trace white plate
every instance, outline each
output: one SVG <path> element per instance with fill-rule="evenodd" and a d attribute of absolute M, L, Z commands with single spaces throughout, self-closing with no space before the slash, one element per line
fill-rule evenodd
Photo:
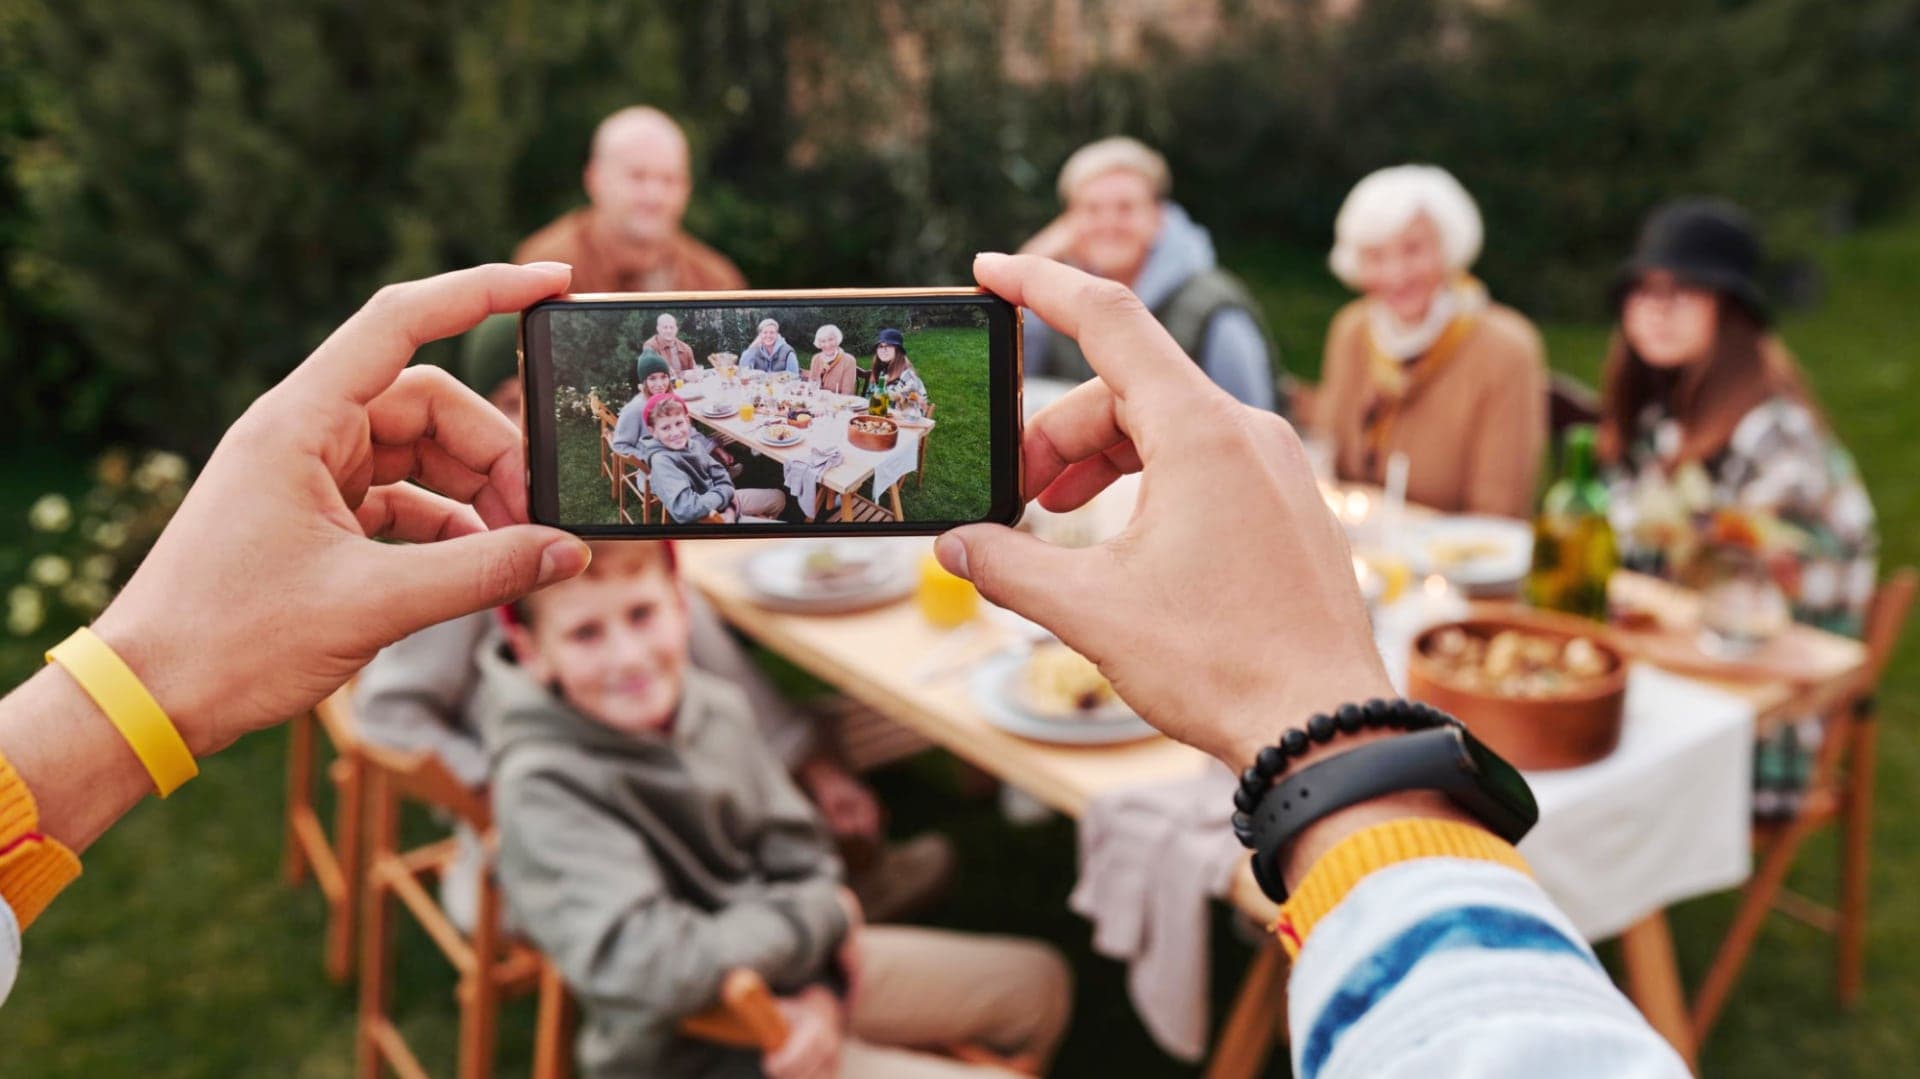
<path fill-rule="evenodd" d="M 699 411 L 702 416 L 709 419 L 722 419 L 737 414 L 737 409 L 730 407 L 702 407 Z"/>
<path fill-rule="evenodd" d="M 1532 529 L 1526 522 L 1492 516 L 1449 516 L 1430 522 L 1415 535 L 1412 558 L 1421 572 L 1437 573 L 1461 587 L 1482 587 L 1516 582 L 1524 578 L 1531 568 L 1533 540 Z M 1447 546 L 1485 546 L 1486 551 L 1463 560 L 1443 561 L 1437 549 Z"/>
<path fill-rule="evenodd" d="M 970 680 L 971 698 L 990 724 L 1004 731 L 1037 741 L 1066 745 L 1112 745 L 1142 740 L 1158 734 L 1151 726 L 1127 709 L 1096 719 L 1070 720 L 1038 715 L 1028 710 L 1018 684 L 1031 650 L 1018 646 L 992 655 L 975 670 Z"/>
<path fill-rule="evenodd" d="M 749 556 L 742 565 L 743 580 L 756 602 L 767 607 L 803 613 L 835 613 L 857 610 L 892 602 L 910 594 L 915 584 L 912 561 L 897 547 L 871 541 L 847 540 L 801 540 L 770 546 Z M 808 555 L 825 544 L 842 549 L 846 556 L 868 560 L 873 569 L 860 577 L 825 587 L 806 578 L 804 568 Z"/>
<path fill-rule="evenodd" d="M 770 429 L 763 429 L 757 440 L 770 447 L 777 448 L 785 448 L 795 445 L 804 440 L 805 436 L 799 429 L 794 429 L 790 438 L 782 440 L 772 437 Z"/>

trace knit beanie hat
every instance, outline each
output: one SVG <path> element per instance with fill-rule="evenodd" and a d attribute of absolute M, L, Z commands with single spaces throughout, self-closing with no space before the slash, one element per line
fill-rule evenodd
<path fill-rule="evenodd" d="M 651 374 L 657 373 L 671 375 L 671 368 L 665 359 L 657 352 L 647 348 L 641 352 L 638 359 L 638 377 L 643 382 Z"/>
<path fill-rule="evenodd" d="M 460 345 L 460 361 L 457 373 L 469 388 L 483 396 L 489 396 L 504 382 L 518 376 L 518 316 L 513 314 L 494 314 L 463 336 Z"/>

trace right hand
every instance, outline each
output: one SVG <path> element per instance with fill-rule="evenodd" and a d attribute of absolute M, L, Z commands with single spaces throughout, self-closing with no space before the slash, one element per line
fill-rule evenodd
<path fill-rule="evenodd" d="M 1098 665 L 1122 697 L 1154 726 L 1240 769 L 1287 727 L 1348 701 L 1394 695 L 1373 642 L 1343 532 L 1327 511 L 1299 440 L 1286 420 L 1239 404 L 1207 378 L 1128 288 L 1041 258 L 989 254 L 975 260 L 978 282 L 1078 341 L 1100 378 L 1077 387 L 1040 414 L 1025 431 L 1026 496 L 1052 511 L 1067 511 L 1088 501 L 1124 472 L 1141 472 L 1139 504 L 1125 531 L 1100 546 L 1071 551 L 999 525 L 969 525 L 942 536 L 935 549 L 947 569 L 972 581 L 987 599 L 1037 621 Z"/>
<path fill-rule="evenodd" d="M 830 991 L 820 986 L 812 986 L 793 996 L 776 998 L 776 1005 L 787 1024 L 788 1036 L 779 1049 L 764 1055 L 762 1065 L 768 1079 L 834 1079 L 838 1076 L 844 1037 L 844 1015 L 840 1004 Z"/>

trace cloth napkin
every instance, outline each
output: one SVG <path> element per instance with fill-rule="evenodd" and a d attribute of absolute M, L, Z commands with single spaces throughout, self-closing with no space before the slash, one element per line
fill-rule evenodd
<path fill-rule="evenodd" d="M 835 447 L 813 447 L 806 456 L 787 461 L 783 469 L 783 480 L 788 493 L 796 499 L 807 518 L 812 521 L 817 501 L 818 485 L 824 475 L 843 460 L 843 453 Z"/>
<path fill-rule="evenodd" d="M 1230 830 L 1234 778 L 1223 766 L 1211 765 L 1203 775 L 1186 780 L 1122 790 L 1093 801 L 1079 824 L 1079 880 L 1068 901 L 1073 910 L 1094 922 L 1093 948 L 1101 954 L 1129 962 L 1128 994 L 1152 1038 L 1169 1053 L 1185 1061 L 1199 1060 L 1205 1049 L 1209 1027 L 1209 958 L 1210 900 L 1227 894 L 1244 852 Z"/>
<path fill-rule="evenodd" d="M 873 499 L 878 504 L 885 494 L 899 480 L 915 471 L 918 466 L 918 438 L 907 438 L 904 431 L 894 449 L 890 450 L 876 465 L 873 480 Z M 918 437 L 926 437 L 923 430 Z"/>

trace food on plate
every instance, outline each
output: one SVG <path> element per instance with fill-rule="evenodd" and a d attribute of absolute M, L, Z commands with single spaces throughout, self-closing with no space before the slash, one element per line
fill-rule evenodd
<path fill-rule="evenodd" d="M 817 545 L 806 553 L 801 569 L 802 577 L 808 585 L 823 590 L 841 588 L 864 581 L 876 569 L 874 560 L 857 549 L 831 543 Z"/>
<path fill-rule="evenodd" d="M 1093 663 L 1059 642 L 1049 642 L 1035 647 L 1024 668 L 1022 681 L 1028 704 L 1039 714 L 1063 718 L 1080 718 L 1102 711 L 1119 700 L 1110 683 Z"/>
<path fill-rule="evenodd" d="M 789 421 L 793 427 L 805 429 L 811 425 L 812 417 L 810 413 L 803 411 L 796 411 L 789 417 Z"/>
<path fill-rule="evenodd" d="M 1435 661 L 1440 679 L 1455 688 L 1509 697 L 1536 698 L 1566 694 L 1601 679 L 1615 668 L 1613 655 L 1590 638 L 1576 636 L 1569 639 L 1507 628 L 1484 638 L 1455 625 L 1434 634 L 1427 645 L 1427 655 Z"/>
<path fill-rule="evenodd" d="M 766 434 L 769 440 L 780 442 L 790 441 L 798 437 L 798 433 L 795 428 L 786 424 L 777 424 L 769 426 L 766 430 Z"/>
<path fill-rule="evenodd" d="M 1429 559 L 1434 569 L 1440 572 L 1465 566 L 1485 560 L 1503 558 L 1508 552 L 1508 545 L 1488 539 L 1448 538 L 1432 541 L 1427 548 Z"/>

